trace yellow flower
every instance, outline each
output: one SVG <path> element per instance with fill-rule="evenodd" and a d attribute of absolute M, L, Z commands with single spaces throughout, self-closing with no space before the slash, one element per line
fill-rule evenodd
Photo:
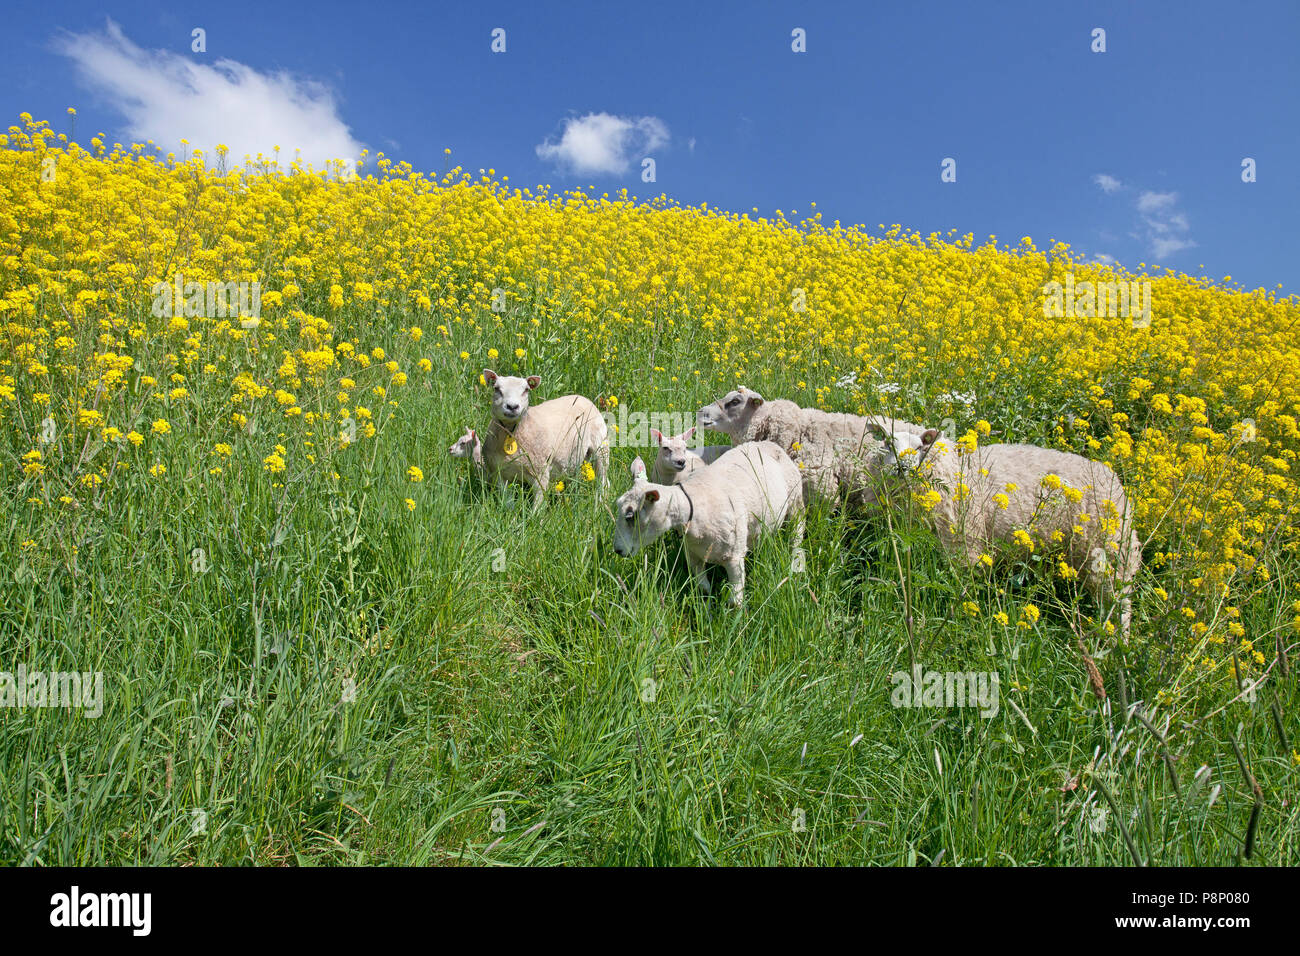
<path fill-rule="evenodd" d="M 416 483 L 424 481 L 424 475 L 421 469 L 413 465 L 407 468 L 407 475 L 410 481 Z"/>
<path fill-rule="evenodd" d="M 404 503 L 409 511 L 414 511 L 416 507 L 416 504 L 414 500 L 408 497 L 404 499 Z"/>
<path fill-rule="evenodd" d="M 162 419 L 153 421 L 151 430 L 155 434 L 164 435 L 170 433 L 171 427 L 167 421 Z"/>

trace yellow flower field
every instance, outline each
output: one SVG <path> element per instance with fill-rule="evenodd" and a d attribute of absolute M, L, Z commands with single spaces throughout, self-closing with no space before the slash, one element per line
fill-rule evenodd
<path fill-rule="evenodd" d="M 817 210 L 761 217 L 629 197 L 517 189 L 490 170 L 428 176 L 374 157 L 361 179 L 256 160 L 216 173 L 202 159 L 92 141 L 90 152 L 25 115 L 0 140 L 0 408 L 5 496 L 18 515 L 14 543 L 86 511 L 117 507 L 144 474 L 153 482 L 195 479 L 168 469 L 176 443 L 202 447 L 204 480 L 282 483 L 307 468 L 330 476 L 340 456 L 363 454 L 409 389 L 465 389 L 488 363 L 541 369 L 636 406 L 688 410 L 741 382 L 782 397 L 840 410 L 882 410 L 935 425 L 946 419 L 977 440 L 1030 440 L 1068 447 L 1112 464 L 1130 489 L 1151 568 L 1171 607 L 1186 607 L 1204 639 L 1227 633 L 1232 610 L 1293 563 L 1300 536 L 1300 338 L 1296 300 L 1166 271 L 1132 274 L 1073 259 L 1069 247 L 909 233 L 826 222 Z M 1043 286 L 1071 274 L 1075 281 L 1151 281 L 1150 327 L 1123 318 L 1045 316 Z M 209 283 L 259 283 L 259 315 L 213 314 Z M 157 286 L 178 284 L 186 306 L 156 314 Z M 241 444 L 255 451 L 256 473 L 237 469 Z M 407 484 L 424 477 L 412 462 Z"/>

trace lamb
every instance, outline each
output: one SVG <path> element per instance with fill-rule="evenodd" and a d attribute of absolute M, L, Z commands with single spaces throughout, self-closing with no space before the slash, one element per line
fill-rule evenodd
<path fill-rule="evenodd" d="M 632 463 L 633 486 L 615 504 L 614 551 L 628 558 L 669 530 L 681 530 L 687 562 L 698 587 L 707 594 L 710 590 L 705 567 L 707 563 L 724 565 L 732 588 L 731 603 L 738 607 L 744 602 L 745 560 L 751 541 L 764 532 L 778 528 L 792 517 L 796 520 L 794 547 L 802 542 L 804 530 L 802 483 L 797 467 L 779 446 L 771 442 L 750 442 L 728 450 L 712 464 L 678 484 L 664 485 L 647 481 L 645 465 L 639 457 Z"/>
<path fill-rule="evenodd" d="M 498 376 L 492 369 L 484 369 L 484 379 L 494 389 L 491 407 L 492 422 L 481 444 L 480 455 L 483 469 L 503 488 L 510 479 L 532 486 L 534 493 L 534 510 L 540 507 L 553 473 L 573 475 L 585 460 L 592 463 L 602 489 L 608 485 L 609 447 L 606 424 L 593 402 L 579 395 L 567 395 L 530 407 L 530 392 L 540 386 L 541 378 L 536 375 L 526 377 Z"/>
<path fill-rule="evenodd" d="M 474 429 L 467 427 L 465 433 L 448 448 L 448 455 L 453 458 L 470 460 L 480 469 L 485 468 L 482 452 L 482 443 Z"/>
<path fill-rule="evenodd" d="M 771 439 L 786 451 L 802 471 L 805 499 L 821 498 L 837 503 L 843 500 L 855 506 L 876 505 L 875 482 L 869 470 L 879 463 L 879 445 L 869 430 L 874 425 L 890 433 L 924 431 L 920 426 L 879 415 L 867 417 L 800 407 L 792 401 L 781 399 L 766 402 L 761 394 L 742 386 L 697 411 L 697 426 L 727 434 L 737 443 Z"/>
<path fill-rule="evenodd" d="M 693 427 L 678 436 L 666 436 L 656 429 L 650 430 L 660 449 L 651 471 L 651 479 L 654 483 L 670 485 L 684 480 L 696 471 L 707 466 L 733 447 L 729 445 L 713 445 L 692 449 L 687 446 L 697 429 Z"/>
<path fill-rule="evenodd" d="M 875 436 L 881 443 L 881 474 L 891 477 L 919 474 L 938 496 L 927 516 L 946 551 L 973 565 L 1007 545 L 1062 552 L 1062 561 L 1101 605 L 1119 595 L 1121 632 L 1130 631 L 1132 582 L 1141 567 L 1141 543 L 1133 527 L 1132 509 L 1120 480 L 1108 465 L 1071 453 L 1024 444 L 999 444 L 979 447 L 970 453 L 939 440 L 939 433 L 931 428 L 919 435 L 900 431 L 891 436 L 877 426 Z"/>

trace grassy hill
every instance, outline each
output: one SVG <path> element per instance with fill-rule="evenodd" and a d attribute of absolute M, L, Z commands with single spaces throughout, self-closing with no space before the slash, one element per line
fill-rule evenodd
<path fill-rule="evenodd" d="M 255 161 L 223 171 L 137 147 L 74 145 L 25 116 L 0 145 L 0 672 L 101 672 L 103 709 L 0 706 L 0 863 L 852 864 L 1206 864 L 1299 862 L 1300 695 L 1297 691 L 1300 359 L 1297 301 L 1141 265 L 1136 273 L 1074 260 L 1069 249 L 826 223 L 816 211 L 760 219 L 653 199 L 523 190 L 455 168 L 427 177 L 381 159 L 361 178 Z M 1129 488 L 1145 547 L 1132 637 L 1122 641 L 1043 553 L 973 572 L 952 566 L 914 516 L 811 512 L 803 564 L 792 566 L 786 534 L 765 539 L 750 556 L 746 608 L 696 595 L 674 541 L 627 561 L 611 552 L 612 499 L 627 486 L 636 435 L 615 434 L 611 490 L 571 475 L 535 515 L 521 489 L 502 496 L 445 452 L 464 427 L 488 421 L 481 369 L 542 376 L 539 399 L 580 392 L 618 415 L 687 415 L 738 384 L 828 410 L 885 412 L 980 442 L 1031 441 L 1109 461 Z M 998 674 L 1000 708 L 894 707 L 896 676 L 912 669 Z M 1048 313 L 1044 285 L 1149 281 L 1151 317 Z M 256 283 L 257 317 L 226 312 L 207 283 Z"/>

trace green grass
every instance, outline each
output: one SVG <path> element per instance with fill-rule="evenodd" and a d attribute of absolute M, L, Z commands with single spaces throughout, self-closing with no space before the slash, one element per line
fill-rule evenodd
<path fill-rule="evenodd" d="M 53 709 L 0 709 L 0 859 L 5 864 L 740 864 L 1031 865 L 1220 865 L 1240 862 L 1255 799 L 1231 744 L 1234 735 L 1263 795 L 1249 863 L 1299 863 L 1297 681 L 1276 667 L 1252 706 L 1220 680 L 1179 680 L 1183 630 L 1150 592 L 1160 578 L 1144 573 L 1136 618 L 1143 639 L 1122 647 L 1084 619 L 1093 608 L 1029 567 L 984 576 L 953 570 L 930 537 L 904 519 L 811 512 L 804 570 L 791 572 L 788 532 L 764 539 L 750 555 L 745 609 L 693 592 L 677 542 L 668 538 L 631 560 L 612 554 L 610 502 L 625 488 L 633 449 L 616 447 L 610 492 L 575 478 L 536 515 L 519 488 L 502 497 L 444 451 L 465 425 L 486 423 L 486 398 L 474 380 L 482 363 L 513 373 L 512 361 L 487 362 L 486 346 L 515 347 L 510 332 L 434 352 L 434 372 L 413 376 L 395 409 L 374 401 L 380 433 L 320 467 L 306 467 L 296 444 L 280 489 L 260 465 L 277 437 L 274 413 L 216 477 L 209 449 L 226 434 L 212 417 L 172 410 L 175 435 L 146 447 L 169 471 L 160 481 L 135 465 L 104 500 L 48 523 L 11 491 L 3 502 L 0 669 L 103 671 L 106 703 L 99 719 Z M 680 374 L 609 367 L 550 327 L 524 341 L 547 396 L 614 393 L 636 410 L 690 410 L 726 388 L 688 373 L 700 356 L 686 340 L 662 344 L 655 362 Z M 928 670 L 998 672 L 1001 710 L 894 708 L 890 675 L 910 668 L 913 658 Z M 1295 568 L 1277 564 L 1273 582 L 1242 609 L 1250 634 L 1276 634 L 1290 617 Z M 1042 381 L 999 384 L 994 408 L 1063 407 L 1044 368 Z M 1158 740 L 1125 707 L 1173 687 L 1180 693 L 1152 717 L 1167 738 L 1176 786 Z M 1075 644 L 1076 626 L 1099 661 L 1110 698 L 1098 702 Z M 747 384 L 808 402 L 784 370 Z M 1015 439 L 1045 438 L 1047 417 L 1015 421 Z M 1044 610 L 1034 627 L 1015 627 L 1019 608 L 1032 601 Z M 374 330 L 390 353 L 409 351 L 394 331 Z M 408 464 L 425 470 L 421 484 L 406 479 Z M 40 525 L 39 547 L 20 546 Z"/>

